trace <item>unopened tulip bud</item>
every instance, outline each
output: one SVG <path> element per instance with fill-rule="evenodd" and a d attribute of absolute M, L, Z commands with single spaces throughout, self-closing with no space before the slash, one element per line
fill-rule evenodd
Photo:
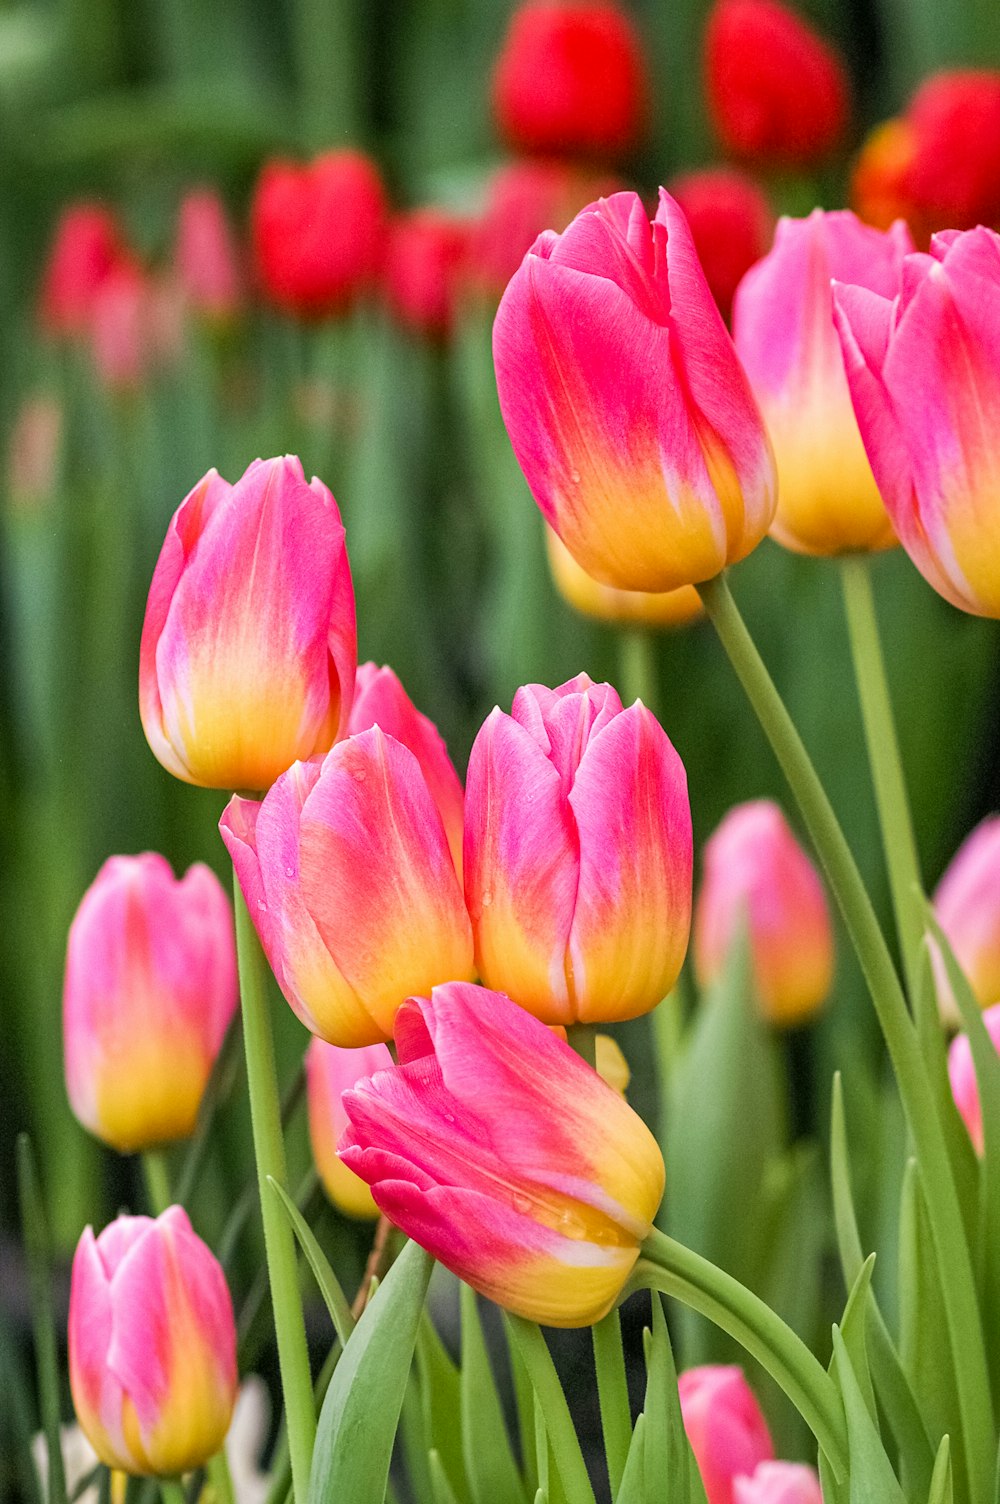
<path fill-rule="evenodd" d="M 72 1110 L 88 1130 L 121 1152 L 132 1152 L 188 1136 L 193 1131 L 207 1081 L 238 1001 L 235 947 L 230 903 L 217 878 L 204 864 L 193 865 L 179 881 L 162 855 L 147 853 L 136 857 L 114 856 L 104 864 L 79 906 L 69 932 L 64 991 L 64 1044 L 67 1087 Z"/>
<path fill-rule="evenodd" d="M 434 208 L 424 208 L 397 219 L 391 230 L 385 269 L 386 292 L 390 307 L 402 325 L 431 339 L 442 340 L 450 333 L 454 318 L 460 275 L 464 267 L 470 235 L 470 222 Z"/>
<path fill-rule="evenodd" d="M 614 689 L 582 675 L 554 690 L 532 684 L 517 691 L 510 716 L 495 708 L 478 734 L 468 765 L 465 856 L 466 896 L 475 934 L 477 967 L 481 978 L 548 1023 L 598 1022 L 635 1017 L 654 1008 L 674 985 L 685 955 L 690 923 L 692 846 L 686 776 L 680 759 L 653 714 L 638 701 L 626 711 Z"/>
<path fill-rule="evenodd" d="M 770 1022 L 784 1026 L 801 1023 L 824 1003 L 832 986 L 834 959 L 832 929 L 826 893 L 819 875 L 793 835 L 780 809 L 770 801 L 758 800 L 735 807 L 729 812 L 705 846 L 703 880 L 695 911 L 694 952 L 699 984 L 708 985 L 720 974 L 742 923 L 747 926 L 756 989 L 762 1012 Z"/>
<path fill-rule="evenodd" d="M 949 1048 L 948 1065 L 950 1085 L 957 1109 L 968 1131 L 976 1153 L 981 1156 L 984 1148 L 982 1113 L 978 1084 L 969 1039 L 965 1033 L 956 1035 Z M 983 1021 L 994 1047 L 1000 1052 L 1000 1003 L 984 1010 Z"/>
<path fill-rule="evenodd" d="M 934 909 L 939 923 L 980 1007 L 985 1008 L 1000 1001 L 1000 816 L 993 816 L 981 822 L 962 844 L 940 881 L 934 896 Z M 941 1012 L 946 1022 L 957 1025 L 960 1016 L 942 959 L 935 953 L 935 968 Z"/>
<path fill-rule="evenodd" d="M 823 1504 L 819 1480 L 814 1469 L 806 1465 L 780 1461 L 761 1462 L 751 1477 L 736 1477 L 733 1486 L 733 1504 Z"/>
<path fill-rule="evenodd" d="M 234 797 L 222 817 L 221 830 L 259 936 L 284 995 L 307 1027 L 329 1043 L 351 1048 L 391 1039 L 397 1007 L 414 991 L 473 974 L 473 938 L 442 818 L 415 754 L 376 726 L 339 743 L 324 757 L 296 764 L 271 787 L 262 803 Z"/>
<path fill-rule="evenodd" d="M 41 321 L 48 332 L 60 336 L 77 336 L 85 333 L 89 325 L 95 295 L 108 274 L 126 255 L 123 237 L 117 220 L 108 209 L 98 204 L 80 203 L 68 208 L 60 218 L 44 275 L 40 304 Z"/>
<path fill-rule="evenodd" d="M 915 146 L 912 126 L 904 118 L 892 118 L 878 125 L 866 138 L 855 162 L 851 178 L 850 194 L 851 206 L 863 221 L 881 230 L 887 230 L 900 218 L 907 222 L 916 240 L 925 245 L 930 233 L 923 234 L 920 217 L 915 209 L 909 184 Z"/>
<path fill-rule="evenodd" d="M 210 787 L 263 791 L 296 760 L 326 751 L 346 729 L 353 693 L 356 658 L 354 595 L 340 514 L 331 492 L 315 477 L 308 485 L 297 457 L 253 463 L 234 486 L 211 470 L 184 501 L 171 522 L 151 584 L 140 649 L 139 707 L 147 740 L 163 766 L 185 781 Z"/>
<path fill-rule="evenodd" d="M 905 118 L 912 133 L 913 147 L 907 178 L 907 189 L 915 208 L 932 230 L 971 229 L 977 225 L 1000 226 L 1000 69 L 943 70 L 924 80 L 908 107 Z"/>
<path fill-rule="evenodd" d="M 729 320 L 735 291 L 744 275 L 769 249 L 774 231 L 774 214 L 764 190 L 754 179 L 736 168 L 718 167 L 684 174 L 670 182 L 669 191 L 679 204 L 687 220 L 698 256 L 710 289 L 724 318 Z"/>
<path fill-rule="evenodd" d="M 364 1078 L 392 1068 L 393 1062 L 386 1045 L 378 1044 L 358 1049 L 342 1049 L 313 1036 L 305 1056 L 309 1134 L 316 1167 L 325 1191 L 335 1206 L 347 1216 L 360 1219 L 375 1218 L 379 1213 L 368 1185 L 338 1158 L 337 1145 L 348 1125 L 348 1118 L 342 1104 L 342 1094 Z"/>
<path fill-rule="evenodd" d="M 557 589 L 567 603 L 582 614 L 602 621 L 646 627 L 666 627 L 683 625 L 700 615 L 703 609 L 699 595 L 691 585 L 664 592 L 645 592 L 622 590 L 593 580 L 576 561 L 554 531 L 546 526 L 546 543 L 551 574 Z"/>
<path fill-rule="evenodd" d="M 94 294 L 89 325 L 91 354 L 96 372 L 103 386 L 110 392 L 126 394 L 138 390 L 146 379 L 155 355 L 152 325 L 152 283 L 144 270 L 136 262 L 120 260 L 110 271 Z"/>
<path fill-rule="evenodd" d="M 503 296 L 494 327 L 494 354 L 500 406 L 513 448 L 539 508 L 579 564 L 596 580 L 622 589 L 659 592 L 707 580 L 754 549 L 769 527 L 775 506 L 773 463 L 762 420 L 702 270 L 681 208 L 661 189 L 659 208 L 651 223 L 637 194 L 619 193 L 582 211 L 562 235 L 541 235 Z"/>
<path fill-rule="evenodd" d="M 849 211 L 826 212 L 816 209 L 807 219 L 781 219 L 772 251 L 746 274 L 735 296 L 733 339 L 764 417 L 774 450 L 778 475 L 778 507 L 770 532 L 782 544 L 799 552 L 826 555 L 891 547 L 897 540 L 870 467 L 855 416 L 833 313 L 831 279 L 854 283 L 891 299 L 901 288 L 903 259 L 914 248 L 905 224 L 897 222 L 887 234 L 863 224 Z"/>
<path fill-rule="evenodd" d="M 679 1374 L 678 1387 L 683 1423 L 699 1469 L 709 1504 L 736 1504 L 735 1481 L 740 1475 L 752 1475 L 760 1463 L 773 1458 L 773 1447 L 765 1418 L 740 1366 L 705 1365 Z"/>
<path fill-rule="evenodd" d="M 230 1423 L 237 1391 L 236 1334 L 231 1300 L 221 1265 L 194 1232 L 182 1207 L 172 1206 L 157 1219 L 121 1216 L 96 1238 L 89 1227 L 82 1233 L 73 1264 L 69 1311 L 69 1364 L 71 1389 L 77 1418 L 100 1459 L 108 1467 L 139 1475 L 176 1476 L 201 1468 L 222 1446 Z"/>
<path fill-rule="evenodd" d="M 360 1083 L 342 1099 L 351 1124 L 340 1144 L 343 1161 L 371 1185 L 375 1201 L 388 1218 L 472 1287 L 514 1313 L 551 1326 L 572 1327 L 598 1321 L 616 1301 L 648 1235 L 663 1192 L 664 1164 L 655 1140 L 636 1112 L 559 1038 L 506 997 L 472 985 L 453 983 L 435 988 L 430 998 L 411 997 L 398 1012 L 395 1031 L 399 1065 Z"/>
<path fill-rule="evenodd" d="M 25 399 L 18 410 L 9 440 L 7 458 L 7 491 L 13 509 L 27 513 L 38 511 L 53 499 L 57 486 L 62 448 L 64 418 L 62 406 L 55 397 L 39 394 Z"/>
<path fill-rule="evenodd" d="M 189 305 L 199 316 L 212 323 L 226 323 L 239 312 L 243 295 L 242 275 L 238 250 L 232 228 L 222 199 L 213 188 L 191 190 L 182 200 L 178 217 L 175 262 L 182 289 Z"/>

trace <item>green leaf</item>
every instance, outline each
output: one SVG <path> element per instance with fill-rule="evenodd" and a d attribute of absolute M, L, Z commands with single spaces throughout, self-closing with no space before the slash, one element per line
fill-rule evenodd
<path fill-rule="evenodd" d="M 530 1497 L 542 1482 L 538 1471 L 535 1429 L 535 1396 L 531 1381 L 517 1345 L 505 1325 L 504 1332 L 514 1390 L 518 1427 L 519 1447 L 526 1487 Z"/>
<path fill-rule="evenodd" d="M 524 1360 L 536 1397 L 536 1431 L 541 1414 L 560 1480 L 570 1504 L 594 1504 L 594 1495 L 566 1399 L 551 1356 L 538 1325 L 505 1312 L 505 1323 Z"/>
<path fill-rule="evenodd" d="M 432 1451 L 436 1453 L 448 1479 L 451 1492 L 456 1495 L 461 1504 L 467 1504 L 470 1494 L 463 1461 L 461 1419 L 460 1382 L 458 1370 L 444 1347 L 426 1309 L 421 1316 L 416 1348 L 417 1372 L 426 1429 Z"/>
<path fill-rule="evenodd" d="M 435 1449 L 431 1449 L 428 1460 L 434 1499 L 434 1504 L 459 1504 L 459 1499 L 451 1487 L 448 1476 L 440 1455 Z"/>
<path fill-rule="evenodd" d="M 475 1292 L 463 1283 L 460 1288 L 461 1326 L 460 1408 L 463 1457 L 474 1504 L 526 1504 L 527 1497 L 512 1450 L 483 1334 Z"/>
<path fill-rule="evenodd" d="M 643 1412 L 645 1441 L 643 1476 L 669 1497 L 690 1504 L 705 1504 L 704 1489 L 683 1424 L 677 1385 L 677 1375 L 661 1297 L 655 1292 L 651 1292 L 652 1328 L 644 1334 L 647 1374 L 647 1381 Z"/>
<path fill-rule="evenodd" d="M 645 1471 L 645 1439 L 646 1421 L 644 1415 L 640 1414 L 636 1422 L 619 1491 L 614 1504 L 646 1504 Z"/>
<path fill-rule="evenodd" d="M 30 1140 L 26 1134 L 20 1134 L 16 1144 L 18 1188 L 22 1227 L 27 1255 L 37 1376 L 39 1405 L 48 1456 L 48 1504 L 66 1504 L 66 1485 L 60 1435 L 60 1382 L 49 1268 L 49 1238 Z"/>
<path fill-rule="evenodd" d="M 953 1485 L 950 1452 L 950 1439 L 946 1434 L 941 1441 L 936 1459 L 928 1496 L 928 1504 L 953 1504 Z"/>
<path fill-rule="evenodd" d="M 390 1461 L 433 1261 L 417 1243 L 408 1242 L 374 1295 L 345 1346 L 326 1397 L 319 1420 L 310 1478 L 309 1504 L 325 1504 L 332 1499 L 350 1500 L 352 1504 L 383 1504 Z"/>
<path fill-rule="evenodd" d="M 356 1325 L 350 1306 L 340 1284 L 311 1229 L 287 1190 L 269 1175 L 268 1184 L 278 1199 L 306 1256 L 340 1340 L 345 1347 Z"/>
<path fill-rule="evenodd" d="M 867 1345 L 867 1324 L 871 1279 L 876 1257 L 872 1254 L 863 1265 L 851 1290 L 840 1326 L 841 1334 L 868 1412 L 874 1426 L 878 1430 L 878 1416 L 869 1368 Z M 835 1366 L 831 1361 L 831 1373 Z"/>
<path fill-rule="evenodd" d="M 905 1498 L 867 1408 L 866 1402 L 840 1329 L 835 1324 L 833 1332 L 835 1372 L 843 1398 L 847 1425 L 850 1468 L 850 1504 L 905 1504 Z"/>

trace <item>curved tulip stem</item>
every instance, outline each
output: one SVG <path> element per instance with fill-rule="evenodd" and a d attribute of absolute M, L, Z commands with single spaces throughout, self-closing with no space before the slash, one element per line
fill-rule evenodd
<path fill-rule="evenodd" d="M 911 997 L 916 989 L 924 931 L 919 861 L 879 633 L 871 580 L 871 566 L 867 555 L 846 557 L 841 564 L 841 579 L 853 661 L 887 867 L 903 966 Z"/>
<path fill-rule="evenodd" d="M 735 1338 L 773 1377 L 805 1419 L 838 1478 L 847 1477 L 848 1459 L 845 1419 L 837 1391 L 831 1377 L 792 1329 L 756 1295 L 710 1262 L 655 1228 L 643 1243 L 642 1255 L 630 1280 L 630 1287 L 657 1289 L 682 1301 Z"/>
<path fill-rule="evenodd" d="M 656 715 L 659 701 L 656 668 L 656 653 L 653 633 L 640 627 L 618 629 L 620 690 L 624 703 L 630 706 L 637 698 Z"/>
<path fill-rule="evenodd" d="M 239 884 L 234 875 L 234 902 L 241 999 L 253 1137 L 266 1253 L 291 1460 L 294 1493 L 297 1500 L 306 1501 L 316 1425 L 313 1391 L 298 1280 L 294 1234 L 277 1198 L 266 1184 L 269 1177 L 286 1187 L 287 1173 L 268 1004 L 266 963 Z"/>
<path fill-rule="evenodd" d="M 972 1260 L 935 1096 L 896 970 L 853 856 L 815 768 L 744 623 L 723 574 L 697 587 L 709 616 L 778 759 L 816 847 L 864 973 L 891 1060 L 920 1166 L 951 1344 L 951 1352 L 963 1424 L 962 1431 L 972 1498 L 990 1498 L 995 1450 L 988 1370 Z"/>

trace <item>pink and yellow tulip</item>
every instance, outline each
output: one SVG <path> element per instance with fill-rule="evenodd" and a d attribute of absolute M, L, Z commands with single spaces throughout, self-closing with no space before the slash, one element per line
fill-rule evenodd
<path fill-rule="evenodd" d="M 139 699 L 143 726 L 150 746 L 164 767 L 183 780 L 203 786 L 252 791 L 265 789 L 296 760 L 324 752 L 345 732 L 352 700 L 356 662 L 356 631 L 353 589 L 339 510 L 329 490 L 316 477 L 307 485 L 299 459 L 288 457 L 253 463 L 234 486 L 211 470 L 184 501 L 171 522 L 151 583 L 140 649 Z"/>
<path fill-rule="evenodd" d="M 188 1136 L 194 1129 L 204 1090 L 238 1000 L 233 920 L 228 899 L 215 875 L 204 864 L 193 865 L 179 881 L 162 855 L 147 853 L 135 857 L 113 856 L 103 866 L 80 904 L 69 933 L 64 990 L 64 1047 L 67 1090 L 74 1113 L 88 1130 L 121 1152 L 132 1152 Z"/>
<path fill-rule="evenodd" d="M 502 990 L 546 1023 L 600 1022 L 637 1016 L 654 1008 L 674 985 L 687 949 L 691 908 L 692 837 L 686 778 L 681 761 L 655 717 L 639 702 L 625 711 L 615 689 L 582 675 L 554 690 L 532 684 L 517 691 L 509 717 L 496 708 L 482 727 L 472 750 L 467 777 L 465 863 L 466 897 L 475 935 L 477 968 L 484 984 Z"/>
<path fill-rule="evenodd" d="M 774 449 L 778 475 L 778 506 L 770 532 L 780 543 L 796 551 L 822 555 L 887 548 L 897 541 L 865 452 L 849 392 L 841 348 L 834 323 L 831 278 L 857 284 L 890 299 L 899 291 L 903 258 L 914 246 L 904 222 L 898 221 L 887 234 L 861 223 L 849 210 L 825 213 L 817 208 L 807 219 L 781 219 L 772 250 L 745 275 L 735 296 L 733 339 L 764 417 Z"/>
<path fill-rule="evenodd" d="M 221 831 L 265 952 L 287 1000 L 309 1029 L 333 1045 L 357 1047 L 391 1039 L 396 1009 L 414 991 L 473 974 L 473 936 L 440 813 L 415 754 L 377 726 L 339 742 L 325 757 L 294 765 L 272 787 L 261 803 L 234 796 L 221 819 Z"/>
<path fill-rule="evenodd" d="M 70 1382 L 77 1419 L 96 1453 L 107 1466 L 133 1474 L 167 1476 L 182 1474 L 201 1466 L 222 1447 L 231 1418 L 237 1390 L 236 1333 L 231 1300 L 221 1266 L 206 1245 L 196 1236 L 182 1207 L 172 1206 L 157 1219 L 121 1216 L 96 1238 L 89 1226 L 81 1237 L 73 1262 L 68 1325 Z"/>
<path fill-rule="evenodd" d="M 767 1461 L 759 1464 L 751 1477 L 743 1476 L 735 1478 L 733 1488 L 733 1504 L 823 1504 L 819 1480 L 814 1469 L 806 1465 L 782 1461 Z"/>
<path fill-rule="evenodd" d="M 1000 1002 L 1000 816 L 993 816 L 981 822 L 962 844 L 943 875 L 934 895 L 934 906 L 937 918 L 981 1008 Z M 960 1017 L 942 960 L 933 951 L 940 1007 L 946 1022 L 957 1025 Z"/>
<path fill-rule="evenodd" d="M 671 627 L 683 625 L 702 614 L 702 603 L 695 589 L 689 585 L 665 592 L 642 592 L 618 589 L 595 580 L 580 566 L 555 532 L 546 526 L 546 543 L 551 574 L 558 592 L 569 605 L 582 614 L 603 621 L 649 628 Z"/>
<path fill-rule="evenodd" d="M 662 592 L 709 579 L 754 549 L 770 525 L 776 503 L 773 461 L 761 417 L 699 263 L 688 226 L 678 205 L 663 191 L 652 223 L 635 193 L 618 193 L 583 210 L 561 235 L 546 231 L 534 244 L 504 294 L 494 326 L 494 355 L 500 405 L 512 446 L 537 503 L 576 561 L 595 580 L 627 591 Z"/>
<path fill-rule="evenodd" d="M 869 461 L 901 542 L 920 572 L 939 593 L 960 609 L 983 616 L 1000 617 L 1000 530 L 995 526 L 1000 489 L 1000 368 L 995 355 L 1000 344 L 1000 236 L 982 227 L 962 233 L 949 231 L 933 236 L 929 253 L 905 257 L 901 293 L 891 300 L 863 286 L 835 284 L 834 303 L 852 398 Z"/>
<path fill-rule="evenodd" d="M 742 1475 L 752 1475 L 760 1463 L 773 1458 L 773 1447 L 766 1421 L 741 1368 L 737 1366 L 705 1365 L 679 1374 L 678 1387 L 683 1423 L 698 1465 L 709 1504 L 736 1504 L 735 1480 Z"/>
<path fill-rule="evenodd" d="M 978 1085 L 968 1035 L 958 1034 L 949 1047 L 948 1066 L 950 1084 L 957 1109 L 965 1124 L 977 1154 L 982 1155 L 984 1147 L 982 1112 Z M 983 1011 L 983 1021 L 996 1049 L 1000 1052 L 1000 1003 Z"/>
<path fill-rule="evenodd" d="M 359 1080 L 392 1067 L 392 1059 L 385 1045 L 378 1044 L 359 1049 L 342 1049 L 313 1036 L 305 1055 L 309 1133 L 313 1155 L 321 1182 L 332 1203 L 347 1216 L 361 1219 L 378 1217 L 378 1210 L 368 1185 L 344 1164 L 337 1154 L 338 1141 L 348 1126 L 348 1119 L 341 1100 L 343 1092 L 355 1086 Z"/>
<path fill-rule="evenodd" d="M 371 1185 L 375 1201 L 387 1217 L 476 1290 L 515 1313 L 552 1326 L 578 1326 L 594 1322 L 610 1310 L 628 1278 L 659 1205 L 664 1185 L 663 1161 L 653 1136 L 624 1100 L 552 1032 L 504 996 L 468 984 L 454 983 L 435 988 L 430 998 L 411 998 L 400 1008 L 395 1026 L 399 1065 L 358 1084 L 342 1097 L 350 1125 L 339 1150 L 345 1163 Z"/>

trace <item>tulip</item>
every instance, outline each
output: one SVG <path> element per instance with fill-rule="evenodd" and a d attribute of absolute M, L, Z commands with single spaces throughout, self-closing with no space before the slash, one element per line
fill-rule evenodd
<path fill-rule="evenodd" d="M 493 107 L 500 133 L 517 149 L 541 153 L 619 157 L 635 143 L 645 123 L 648 86 L 642 44 L 627 13 L 607 0 L 525 0 L 514 12 L 493 79 Z"/>
<path fill-rule="evenodd" d="M 710 289 L 724 318 L 730 319 L 734 294 L 743 276 L 770 248 L 774 227 L 774 215 L 766 194 L 755 180 L 737 169 L 720 167 L 684 174 L 672 180 L 669 189 L 687 219 L 696 251 Z"/>
<path fill-rule="evenodd" d="M 759 1463 L 773 1458 L 773 1448 L 766 1421 L 741 1369 L 737 1366 L 705 1365 L 679 1374 L 678 1385 L 683 1424 L 697 1462 L 709 1504 L 736 1504 L 735 1478 L 753 1474 Z"/>
<path fill-rule="evenodd" d="M 444 741 L 433 722 L 416 708 L 392 669 L 369 662 L 359 666 L 348 728 L 352 736 L 378 724 L 382 731 L 409 749 L 418 761 L 443 823 L 456 869 L 461 879 L 464 820 L 464 792 Z"/>
<path fill-rule="evenodd" d="M 268 959 L 287 1000 L 308 1028 L 331 1044 L 352 1048 L 391 1039 L 396 1010 L 412 992 L 473 974 L 473 937 L 442 820 L 416 755 L 376 726 L 337 744 L 324 758 L 296 764 L 271 787 L 262 803 L 234 797 L 221 818 L 221 832 Z"/>
<path fill-rule="evenodd" d="M 1000 489 L 1000 375 L 995 354 L 1000 346 L 1000 237 L 987 229 L 934 236 L 929 256 L 913 254 L 904 259 L 902 293 L 892 300 L 860 286 L 834 284 L 834 306 L 851 394 L 864 444 L 884 501 L 903 546 L 930 584 L 954 605 L 973 614 L 1000 617 L 1000 531 L 996 526 L 996 504 Z"/>
<path fill-rule="evenodd" d="M 426 208 L 398 218 L 390 236 L 386 267 L 386 291 L 390 307 L 403 326 L 432 339 L 443 339 L 450 333 L 453 322 L 460 274 L 466 258 L 470 232 L 469 222 L 434 208 Z"/>
<path fill-rule="evenodd" d="M 1000 1002 L 1000 815 L 982 821 L 965 840 L 941 879 L 934 896 L 936 916 L 981 1008 Z M 942 1015 L 947 1023 L 958 1025 L 960 1017 L 941 957 L 935 954 L 935 969 Z"/>
<path fill-rule="evenodd" d="M 108 392 L 123 394 L 134 392 L 143 385 L 156 355 L 153 327 L 153 287 L 149 276 L 137 263 L 122 259 L 110 270 L 94 294 L 91 307 L 89 332 L 91 357 L 100 382 Z"/>
<path fill-rule="evenodd" d="M 984 1149 L 984 1142 L 981 1103 L 970 1043 L 967 1034 L 958 1034 L 951 1042 L 948 1059 L 949 1080 L 956 1107 L 968 1131 L 976 1154 L 982 1156 Z M 983 1021 L 995 1048 L 1000 1052 L 1000 1003 L 984 1010 Z"/>
<path fill-rule="evenodd" d="M 549 1024 L 628 1019 L 653 1009 L 671 989 L 683 963 L 690 927 L 692 838 L 685 769 L 655 716 L 638 701 L 626 711 L 614 689 L 582 675 L 554 690 L 531 684 L 516 692 L 510 717 L 495 708 L 478 734 L 470 758 L 467 781 L 465 856 L 466 897 L 473 926 L 479 977 Z"/>
<path fill-rule="evenodd" d="M 850 194 L 851 205 L 863 221 L 883 230 L 888 230 L 896 220 L 902 218 L 907 222 L 915 238 L 926 244 L 930 233 L 924 234 L 921 219 L 914 206 L 910 189 L 910 174 L 915 146 L 912 126 L 903 118 L 893 118 L 879 124 L 867 137 L 855 162 L 851 177 Z"/>
<path fill-rule="evenodd" d="M 234 486 L 211 470 L 189 494 L 172 519 L 152 580 L 140 647 L 139 708 L 148 742 L 163 766 L 183 780 L 206 787 L 264 790 L 295 760 L 326 751 L 345 730 L 352 700 L 356 658 L 354 596 L 340 515 L 332 494 L 316 477 L 308 485 L 297 457 L 254 462 Z"/>
<path fill-rule="evenodd" d="M 375 1201 L 388 1218 L 476 1290 L 518 1315 L 553 1326 L 580 1326 L 599 1320 L 615 1303 L 635 1263 L 663 1195 L 664 1171 L 660 1150 L 642 1120 L 569 1046 L 504 996 L 464 983 L 449 983 L 405 1002 L 396 1018 L 397 1067 L 360 1082 L 341 1099 L 350 1123 L 339 1150 L 345 1163 L 371 1185 Z"/>
<path fill-rule="evenodd" d="M 342 1049 L 313 1036 L 305 1055 L 309 1132 L 313 1155 L 321 1182 L 334 1205 L 348 1217 L 363 1219 L 377 1217 L 379 1213 L 368 1185 L 341 1161 L 337 1153 L 337 1143 L 349 1124 L 341 1095 L 364 1078 L 392 1067 L 392 1058 L 384 1044 L 376 1044 L 360 1049 Z"/>
<path fill-rule="evenodd" d="M 678 206 L 664 191 L 652 224 L 635 193 L 617 194 L 582 211 L 562 235 L 543 234 L 529 252 L 501 301 L 494 328 L 494 354 L 501 411 L 518 460 L 540 509 L 579 564 L 596 580 L 622 589 L 659 592 L 709 579 L 756 547 L 770 524 L 775 504 L 773 464 L 761 417 L 700 267 L 686 222 Z"/>
<path fill-rule="evenodd" d="M 913 138 L 912 158 L 907 176 L 907 189 L 916 210 L 926 219 L 932 229 L 972 229 L 978 224 L 1000 226 L 1000 69 L 944 70 L 924 80 L 905 113 Z"/>
<path fill-rule="evenodd" d="M 742 1476 L 733 1479 L 733 1504 L 823 1504 L 819 1480 L 814 1469 L 805 1465 L 781 1461 L 769 1461 L 760 1463 L 751 1477 Z"/>
<path fill-rule="evenodd" d="M 69 931 L 64 990 L 64 1041 L 67 1090 L 74 1113 L 88 1130 L 121 1152 L 132 1152 L 188 1136 L 194 1129 L 204 1090 L 239 998 L 231 906 L 218 880 L 206 865 L 195 864 L 178 880 L 162 855 L 147 853 L 135 857 L 115 856 L 107 860 L 81 901 Z"/>
<path fill-rule="evenodd" d="M 44 274 L 40 302 L 40 317 L 45 330 L 57 336 L 77 336 L 85 332 L 89 324 L 94 296 L 108 274 L 126 254 L 122 232 L 115 216 L 102 205 L 83 202 L 68 207 L 60 218 Z"/>
<path fill-rule="evenodd" d="M 251 209 L 251 232 L 258 275 L 265 294 L 281 310 L 304 319 L 319 319 L 342 314 L 373 285 L 381 266 L 388 210 L 384 188 L 374 163 L 362 153 L 346 149 L 322 154 L 306 165 L 276 159 L 265 164 L 254 193 Z"/>
<path fill-rule="evenodd" d="M 897 541 L 865 452 L 851 400 L 840 343 L 834 323 L 831 278 L 855 283 L 891 300 L 900 288 L 903 259 L 914 247 L 905 223 L 898 221 L 887 234 L 862 224 L 849 210 L 827 213 L 817 209 L 806 219 L 781 219 L 772 251 L 742 280 L 734 304 L 734 342 L 763 414 L 775 452 L 778 474 L 778 506 L 771 532 L 780 543 L 801 553 L 824 554 L 888 548 Z"/>
<path fill-rule="evenodd" d="M 575 560 L 553 529 L 546 527 L 546 543 L 551 574 L 558 592 L 569 605 L 584 615 L 603 621 L 647 627 L 682 626 L 702 613 L 702 603 L 692 585 L 665 592 L 643 592 L 622 590 L 593 580 Z"/>
<path fill-rule="evenodd" d="M 213 188 L 191 190 L 181 202 L 178 220 L 175 259 L 183 291 L 191 308 L 210 323 L 223 324 L 233 319 L 240 309 L 243 291 L 239 253 L 223 201 Z"/>
<path fill-rule="evenodd" d="M 59 478 L 64 439 L 64 409 L 56 397 L 40 392 L 23 399 L 17 411 L 8 442 L 6 461 L 6 482 L 8 499 L 16 512 L 35 513 L 52 500 L 55 494 Z"/>
<path fill-rule="evenodd" d="M 747 924 L 756 990 L 763 1013 L 770 1022 L 785 1026 L 801 1023 L 825 1001 L 831 989 L 834 963 L 832 928 L 826 895 L 819 875 L 795 839 L 780 809 L 770 801 L 760 799 L 732 808 L 705 846 L 703 881 L 695 911 L 694 952 L 699 985 L 709 985 L 722 970 L 741 923 Z"/>
<path fill-rule="evenodd" d="M 97 1237 L 86 1227 L 73 1260 L 68 1329 L 70 1382 L 77 1419 L 99 1457 L 108 1467 L 133 1474 L 167 1476 L 190 1472 L 206 1463 L 223 1445 L 237 1395 L 236 1334 L 231 1300 L 221 1266 L 206 1245 L 195 1235 L 184 1209 L 174 1205 L 157 1218 L 121 1216 Z"/>
<path fill-rule="evenodd" d="M 810 168 L 827 157 L 843 137 L 849 112 L 849 82 L 841 55 L 780 0 L 718 0 L 708 20 L 705 47 L 705 68 L 709 110 L 716 133 L 727 152 L 767 167 L 788 169 Z"/>

